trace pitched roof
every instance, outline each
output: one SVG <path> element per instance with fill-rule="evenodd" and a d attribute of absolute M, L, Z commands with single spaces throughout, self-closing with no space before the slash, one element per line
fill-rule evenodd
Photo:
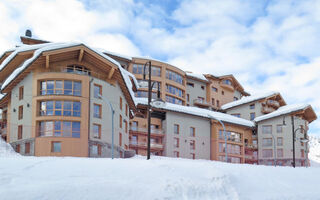
<path fill-rule="evenodd" d="M 303 112 L 298 114 L 302 114 L 305 119 L 308 120 L 309 123 L 315 120 L 317 117 L 314 111 L 311 106 L 312 105 L 306 104 L 290 104 L 292 105 L 288 105 L 280 107 L 279 109 L 268 114 L 260 116 L 254 119 L 255 122 L 259 122 L 265 120 L 281 116 L 283 115 L 299 113 L 297 112 L 301 111 Z"/>
<path fill-rule="evenodd" d="M 225 110 L 238 106 L 249 103 L 263 99 L 268 98 L 279 95 L 281 98 L 282 100 L 282 98 L 279 92 L 268 92 L 263 94 L 250 96 L 244 97 L 239 100 L 228 103 L 221 106 L 221 109 Z"/>
<path fill-rule="evenodd" d="M 206 77 L 202 74 L 197 74 L 190 72 L 186 72 L 187 77 L 192 78 L 190 79 L 194 79 L 204 82 L 209 82 Z"/>
<path fill-rule="evenodd" d="M 166 102 L 164 106 L 155 108 L 162 109 L 177 112 L 193 115 L 210 119 L 212 118 L 220 120 L 224 122 L 248 127 L 253 127 L 255 126 L 254 122 L 244 119 L 232 116 L 232 115 L 227 114 L 219 112 L 211 111 L 212 110 L 203 109 L 196 107 L 192 107 L 179 105 Z M 145 98 L 135 98 L 138 103 L 138 104 L 147 105 L 147 99 Z"/>

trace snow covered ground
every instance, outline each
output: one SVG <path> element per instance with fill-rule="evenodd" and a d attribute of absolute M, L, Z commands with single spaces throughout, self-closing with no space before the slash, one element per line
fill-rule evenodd
<path fill-rule="evenodd" d="M 15 156 L 5 153 L 0 155 L 0 200 L 15 199 L 121 199 L 144 199 L 148 200 L 157 199 L 262 199 L 320 199 L 319 181 L 320 177 L 320 168 L 315 167 L 305 168 L 277 167 L 257 166 L 241 164 L 229 164 L 211 161 L 167 158 L 161 157 L 153 157 L 148 161 L 139 156 L 129 159 L 82 158 L 32 157 Z"/>

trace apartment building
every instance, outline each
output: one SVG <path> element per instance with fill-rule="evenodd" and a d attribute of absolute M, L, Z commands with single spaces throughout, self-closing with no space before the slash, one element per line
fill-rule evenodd
<path fill-rule="evenodd" d="M 308 147 L 308 137 L 307 133 L 309 124 L 317 118 L 316 114 L 310 105 L 306 104 L 294 104 L 280 107 L 277 111 L 258 117 L 254 120 L 257 124 L 259 152 L 259 164 L 269 165 L 292 166 L 293 156 L 295 156 L 295 166 L 309 166 L 308 155 L 309 148 Z"/>
<path fill-rule="evenodd" d="M 122 157 L 129 153 L 129 121 L 136 109 L 133 95 L 134 82 L 131 75 L 126 71 L 122 69 L 119 63 L 98 51 L 79 43 L 42 43 L 44 44 L 22 46 L 6 52 L 0 58 L 0 74 L 1 90 L 4 95 L 0 101 L 0 107 L 2 111 L 3 126 L 2 137 L 16 149 L 16 151 L 24 155 L 49 156 L 111 157 L 111 142 L 112 112 L 106 100 L 110 102 L 114 111 L 114 127 L 115 157 Z"/>

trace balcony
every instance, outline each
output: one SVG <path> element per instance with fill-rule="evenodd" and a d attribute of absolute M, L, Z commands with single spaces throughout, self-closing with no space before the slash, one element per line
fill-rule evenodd
<path fill-rule="evenodd" d="M 277 109 L 277 108 L 281 107 L 280 106 L 279 102 L 278 102 L 274 100 L 267 100 L 266 104 L 273 107 Z"/>
<path fill-rule="evenodd" d="M 134 127 L 130 127 L 130 130 L 128 130 L 132 133 L 138 133 L 142 134 L 147 135 L 148 131 L 148 129 L 146 128 Z M 164 135 L 164 131 L 161 129 L 152 129 L 151 127 L 151 135 L 155 136 L 159 136 L 163 137 Z"/>
<path fill-rule="evenodd" d="M 248 149 L 257 149 L 258 148 L 257 144 L 245 144 L 245 148 Z"/>
<path fill-rule="evenodd" d="M 204 108 L 203 107 L 207 108 L 211 106 L 211 105 L 206 102 L 205 100 L 201 99 L 197 99 L 193 100 L 193 102 L 194 105 Z"/>
<path fill-rule="evenodd" d="M 129 146 L 132 148 L 138 148 L 147 149 L 147 143 L 145 142 L 130 141 Z M 151 141 L 150 146 L 150 148 L 153 150 L 163 150 L 164 146 L 163 144 L 157 143 L 152 143 Z"/>
<path fill-rule="evenodd" d="M 267 114 L 272 112 L 276 109 L 272 109 L 274 108 L 263 106 L 265 107 L 262 107 L 261 111 L 262 113 Z"/>

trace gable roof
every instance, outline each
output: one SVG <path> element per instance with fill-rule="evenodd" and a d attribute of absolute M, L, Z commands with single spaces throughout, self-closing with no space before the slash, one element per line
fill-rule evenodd
<path fill-rule="evenodd" d="M 137 82 L 132 74 L 131 74 L 121 67 L 119 63 L 113 59 L 99 51 L 95 49 L 89 47 L 84 44 L 80 43 L 45 43 L 47 44 L 33 45 L 26 45 L 19 47 L 9 56 L 8 56 L 0 66 L 0 71 L 6 68 L 7 64 L 11 62 L 14 58 L 17 55 L 21 52 L 28 50 L 34 50 L 32 57 L 25 60 L 20 66 L 16 68 L 4 82 L 1 87 L 1 91 L 5 90 L 9 85 L 13 83 L 13 80 L 17 79 L 17 77 L 21 75 L 30 65 L 40 57 L 43 53 L 61 49 L 65 49 L 77 47 L 86 49 L 86 51 L 91 51 L 101 57 L 101 59 L 106 61 L 115 67 L 120 75 L 119 79 L 121 88 L 124 93 L 128 92 L 130 94 L 127 96 L 125 95 L 127 99 L 128 103 L 132 109 L 136 110 L 136 104 L 134 100 L 135 99 L 133 90 L 132 89 L 134 83 L 136 87 L 138 87 Z M 125 84 L 121 84 L 122 81 Z"/>
<path fill-rule="evenodd" d="M 164 106 L 160 107 L 156 107 L 156 108 L 170 111 L 183 113 L 187 114 L 206 118 L 210 119 L 214 118 L 220 120 L 224 122 L 238 125 L 253 128 L 251 127 L 255 127 L 255 123 L 251 121 L 241 118 L 235 117 L 231 115 L 219 112 L 212 111 L 207 109 L 203 109 L 196 107 L 184 106 L 170 103 L 166 102 Z M 147 98 L 135 98 L 138 103 L 138 104 L 147 105 Z"/>
<path fill-rule="evenodd" d="M 283 101 L 282 105 L 285 105 L 285 103 L 282 97 L 279 92 L 268 92 L 263 94 L 257 95 L 244 97 L 239 100 L 228 103 L 221 106 L 221 109 L 224 110 L 228 110 L 228 109 L 243 105 L 244 104 L 246 104 L 254 102 L 259 100 L 273 97 L 278 96 Z"/>
<path fill-rule="evenodd" d="M 280 107 L 279 109 L 268 114 L 260 116 L 254 119 L 255 122 L 259 122 L 265 120 L 277 117 L 284 115 L 293 114 L 293 115 L 298 114 L 302 115 L 304 119 L 305 119 L 310 123 L 315 120 L 317 119 L 317 117 L 314 111 L 311 106 L 312 105 L 306 104 L 291 104 L 293 105 L 288 105 Z"/>

